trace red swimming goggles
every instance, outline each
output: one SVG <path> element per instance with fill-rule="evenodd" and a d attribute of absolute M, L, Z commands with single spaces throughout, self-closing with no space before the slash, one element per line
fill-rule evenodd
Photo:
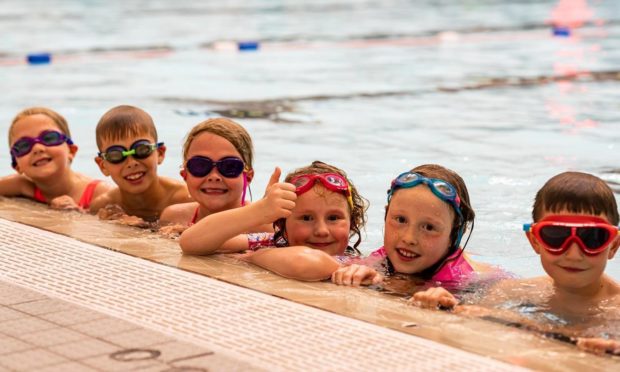
<path fill-rule="evenodd" d="M 575 242 L 585 254 L 591 256 L 599 254 L 605 250 L 615 237 L 620 234 L 619 227 L 611 225 L 605 220 L 599 217 L 591 216 L 581 216 L 551 215 L 536 223 L 523 225 L 523 230 L 527 232 L 531 232 L 542 244 L 545 249 L 551 253 L 558 255 L 566 252 L 572 243 Z"/>
<path fill-rule="evenodd" d="M 351 208 L 353 208 L 353 203 L 351 194 L 351 190 L 346 178 L 336 173 L 324 173 L 320 174 L 310 174 L 302 175 L 292 178 L 289 182 L 296 186 L 296 195 L 300 195 L 311 189 L 318 180 L 326 188 L 332 191 L 339 192 L 345 195 Z"/>

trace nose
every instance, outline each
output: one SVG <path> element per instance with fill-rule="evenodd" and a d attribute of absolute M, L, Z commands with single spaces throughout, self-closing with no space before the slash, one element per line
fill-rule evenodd
<path fill-rule="evenodd" d="M 315 236 L 324 237 L 329 235 L 329 230 L 327 224 L 322 220 L 317 220 L 314 225 L 314 234 Z"/>
<path fill-rule="evenodd" d="M 43 148 L 44 150 L 46 146 L 39 142 L 35 142 L 33 145 L 32 150 L 33 154 L 39 153 L 43 151 Z"/>
<path fill-rule="evenodd" d="M 217 170 L 215 165 L 207 175 L 207 180 L 212 181 L 219 181 L 221 180 L 221 176 L 219 172 Z"/>
<path fill-rule="evenodd" d="M 404 243 L 408 245 L 415 245 L 417 242 L 417 233 L 416 235 L 414 226 L 407 226 L 402 233 L 401 238 Z"/>
<path fill-rule="evenodd" d="M 565 258 L 575 260 L 579 260 L 583 259 L 584 254 L 582 250 L 577 241 L 573 239 L 566 244 L 569 244 L 568 250 L 565 253 Z"/>

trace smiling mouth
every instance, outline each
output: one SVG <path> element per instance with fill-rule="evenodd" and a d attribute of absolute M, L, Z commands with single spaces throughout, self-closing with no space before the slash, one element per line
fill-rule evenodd
<path fill-rule="evenodd" d="M 396 252 L 401 260 L 404 261 L 411 261 L 419 257 L 420 257 L 420 255 L 410 251 L 398 248 L 396 248 Z"/>
<path fill-rule="evenodd" d="M 585 269 L 569 267 L 559 266 L 563 269 L 570 272 L 582 272 L 587 270 Z"/>
<path fill-rule="evenodd" d="M 45 165 L 51 162 L 51 158 L 42 158 L 33 163 L 32 165 L 36 167 Z"/>
<path fill-rule="evenodd" d="M 225 189 L 215 188 L 201 188 L 200 191 L 205 194 L 212 195 L 220 195 L 224 194 L 228 192 L 229 191 Z"/>
<path fill-rule="evenodd" d="M 309 241 L 308 245 L 312 246 L 319 247 L 323 248 L 332 244 L 332 242 L 323 242 L 325 243 L 319 242 L 314 242 L 310 243 Z"/>
<path fill-rule="evenodd" d="M 129 181 L 131 182 L 135 182 L 140 180 L 144 177 L 145 173 L 146 172 L 138 172 L 125 176 L 124 178 Z"/>

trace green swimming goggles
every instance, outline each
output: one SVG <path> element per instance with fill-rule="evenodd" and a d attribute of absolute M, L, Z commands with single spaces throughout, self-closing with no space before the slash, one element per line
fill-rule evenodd
<path fill-rule="evenodd" d="M 98 156 L 113 164 L 119 164 L 125 161 L 128 156 L 132 156 L 137 159 L 146 159 L 158 148 L 164 145 L 164 142 L 156 143 L 151 143 L 147 140 L 138 140 L 131 145 L 129 150 L 124 147 L 125 146 L 115 145 L 110 147 L 104 152 L 99 152 Z"/>

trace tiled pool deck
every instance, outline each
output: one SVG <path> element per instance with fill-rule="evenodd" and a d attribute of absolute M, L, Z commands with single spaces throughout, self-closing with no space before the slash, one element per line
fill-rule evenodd
<path fill-rule="evenodd" d="M 301 283 L 284 279 L 225 257 L 198 258 L 181 256 L 175 242 L 129 228 L 98 221 L 93 217 L 44 210 L 23 201 L 0 199 L 0 227 L 0 370 L 145 370 L 149 371 L 208 370 L 491 370 L 496 371 L 521 370 L 517 365 L 544 370 L 588 369 L 605 370 L 620 366 L 616 360 L 577 352 L 572 347 L 486 322 L 407 307 L 400 301 L 370 291 L 336 287 L 326 283 Z M 6 220 L 14 220 L 67 234 L 108 248 L 97 246 L 65 236 Z M 457 348 L 416 336 L 423 336 Z"/>

